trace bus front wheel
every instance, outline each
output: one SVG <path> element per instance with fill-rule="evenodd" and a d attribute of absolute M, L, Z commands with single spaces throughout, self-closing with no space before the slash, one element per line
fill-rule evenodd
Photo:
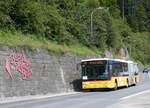
<path fill-rule="evenodd" d="M 134 86 L 138 85 L 137 84 L 137 79 L 135 77 Z"/>
<path fill-rule="evenodd" d="M 126 85 L 127 89 L 129 86 L 129 82 L 127 78 Z"/>
<path fill-rule="evenodd" d="M 118 86 L 118 85 L 117 81 L 115 81 L 113 90 L 117 90 Z"/>

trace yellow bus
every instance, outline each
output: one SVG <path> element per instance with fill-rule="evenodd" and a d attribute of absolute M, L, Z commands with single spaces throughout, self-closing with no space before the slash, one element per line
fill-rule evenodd
<path fill-rule="evenodd" d="M 102 58 L 98 58 L 94 59 L 89 59 L 83 60 L 81 61 L 82 79 L 82 89 L 89 89 L 106 88 L 111 88 L 115 90 L 119 87 L 125 86 L 126 87 L 130 86 L 131 85 L 136 85 L 139 80 L 138 68 L 137 64 L 132 61 L 128 61 L 120 59 L 116 59 Z"/>

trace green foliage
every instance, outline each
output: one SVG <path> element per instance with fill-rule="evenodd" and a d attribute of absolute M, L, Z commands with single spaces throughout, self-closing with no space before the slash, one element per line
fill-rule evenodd
<path fill-rule="evenodd" d="M 150 55 L 149 57 L 150 51 L 150 47 L 149 43 L 150 39 L 150 34 L 146 32 L 142 33 L 133 33 L 130 40 L 130 53 L 134 59 L 138 60 L 145 64 L 146 64 L 150 63 Z"/>
<path fill-rule="evenodd" d="M 122 0 L 118 0 L 118 4 L 122 13 L 122 16 L 124 11 L 124 16 L 126 17 L 128 22 L 130 26 L 134 32 L 139 32 L 150 31 L 149 24 L 150 21 L 149 16 L 149 11 L 150 13 L 149 7 L 150 1 L 148 0 L 124 0 L 124 4 L 123 6 L 123 2 Z"/>
<path fill-rule="evenodd" d="M 95 8 L 99 6 L 99 1 L 97 0 L 86 0 L 86 5 L 90 8 Z"/>
<path fill-rule="evenodd" d="M 39 38 L 37 37 L 41 35 L 38 35 L 24 34 L 20 32 L 16 31 L 14 31 L 0 30 L 0 45 L 16 46 L 25 47 L 29 47 L 33 49 L 36 48 L 43 48 L 48 50 L 53 53 L 59 54 L 68 53 L 73 53 L 78 54 L 82 56 L 93 55 L 102 53 L 100 51 L 94 48 L 95 49 L 89 48 L 79 43 L 74 44 L 70 45 L 60 45 L 53 41 L 51 41 L 46 38 Z"/>
<path fill-rule="evenodd" d="M 137 11 L 138 11 L 137 17 L 138 21 L 137 19 L 138 23 L 139 31 L 147 31 L 147 22 L 148 20 L 147 15 L 146 15 L 144 6 L 141 4 L 140 4 Z"/>
<path fill-rule="evenodd" d="M 8 0 L 1 0 L 0 3 L 0 28 L 7 28 L 11 29 L 12 27 L 13 21 L 9 15 L 9 13 L 11 9 L 11 0 L 6 1 Z"/>
<path fill-rule="evenodd" d="M 113 49 L 113 51 L 117 53 L 122 47 L 126 47 L 129 51 L 131 56 L 135 59 L 141 61 L 146 64 L 149 64 L 150 56 L 149 57 L 150 49 L 148 43 L 150 40 L 150 6 L 149 8 L 150 2 L 149 0 L 125 0 L 124 6 L 122 0 L 0 0 L 0 25 L 1 31 L 20 31 L 15 34 L 16 41 L 13 41 L 12 37 L 6 36 L 11 34 L 11 32 L 0 32 L 4 38 L 0 37 L 1 44 L 10 43 L 16 45 L 22 45 L 30 43 L 29 47 L 30 46 L 37 46 L 41 47 L 46 46 L 49 50 L 53 50 L 57 49 L 58 52 L 65 52 L 69 51 L 74 52 L 77 50 L 82 54 L 88 53 L 93 54 L 88 48 L 93 48 L 95 53 L 101 53 L 108 49 Z M 92 19 L 93 27 L 93 35 L 91 35 L 91 14 L 93 11 L 93 21 Z M 22 39 L 23 37 L 26 41 L 21 43 L 18 39 Z M 123 10 L 124 10 L 125 21 L 122 20 Z M 31 40 L 35 38 L 36 42 Z M 42 44 L 38 42 L 41 40 Z M 97 7 L 103 7 L 100 9 Z M 54 42 L 56 44 L 50 44 Z M 88 49 L 85 52 L 84 49 Z M 62 45 L 64 47 L 59 47 Z"/>
<path fill-rule="evenodd" d="M 113 17 L 117 18 L 120 17 L 120 13 L 119 6 L 117 4 L 117 0 L 99 0 L 100 5 L 105 7 L 109 8 L 109 11 Z"/>
<path fill-rule="evenodd" d="M 109 30 L 108 28 L 109 31 L 108 34 L 109 37 L 108 38 L 109 41 L 107 42 L 108 46 L 110 43 L 110 45 L 114 50 L 115 52 L 119 50 L 123 45 L 122 44 L 122 36 L 120 30 L 120 29 L 117 24 L 119 24 L 119 21 L 117 20 L 112 19 L 111 24 L 112 25 L 108 25 Z"/>
<path fill-rule="evenodd" d="M 39 3 L 27 0 L 19 1 L 21 0 L 16 0 L 16 1 L 13 6 L 13 10 L 11 10 L 10 15 L 10 16 L 15 23 L 16 29 L 19 30 L 19 29 L 23 31 L 25 33 L 43 33 L 41 32 L 45 30 L 45 29 L 43 25 L 43 23 L 45 20 L 46 19 L 45 16 L 43 16 L 44 13 L 43 8 Z"/>

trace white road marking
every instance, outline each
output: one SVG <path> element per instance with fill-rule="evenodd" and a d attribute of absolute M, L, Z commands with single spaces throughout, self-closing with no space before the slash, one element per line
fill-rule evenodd
<path fill-rule="evenodd" d="M 136 96 L 139 95 L 150 92 L 150 88 L 149 90 L 147 90 L 137 93 L 124 97 L 119 100 L 123 100 L 131 98 Z"/>

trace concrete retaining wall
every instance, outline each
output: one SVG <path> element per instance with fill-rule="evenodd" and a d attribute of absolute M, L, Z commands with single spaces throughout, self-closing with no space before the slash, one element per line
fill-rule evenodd
<path fill-rule="evenodd" d="M 52 94 L 68 92 L 73 91 L 76 86 L 74 82 L 78 81 L 79 78 L 80 80 L 80 73 L 81 72 L 77 71 L 76 64 L 80 62 L 81 58 L 81 57 L 75 55 L 69 54 L 65 54 L 60 56 L 53 54 L 49 53 L 47 50 L 39 49 L 32 50 L 28 48 L 9 47 L 7 46 L 0 46 L 0 98 L 18 96 L 22 96 L 35 95 L 52 93 Z M 11 72 L 14 76 L 14 79 L 11 79 L 9 75 L 6 71 L 6 60 L 8 56 L 13 53 L 25 53 L 23 54 L 27 56 L 25 57 L 31 61 L 30 67 L 32 70 L 32 75 L 28 78 L 25 80 L 20 80 L 21 75 L 20 73 L 16 71 L 15 66 L 11 65 Z"/>

